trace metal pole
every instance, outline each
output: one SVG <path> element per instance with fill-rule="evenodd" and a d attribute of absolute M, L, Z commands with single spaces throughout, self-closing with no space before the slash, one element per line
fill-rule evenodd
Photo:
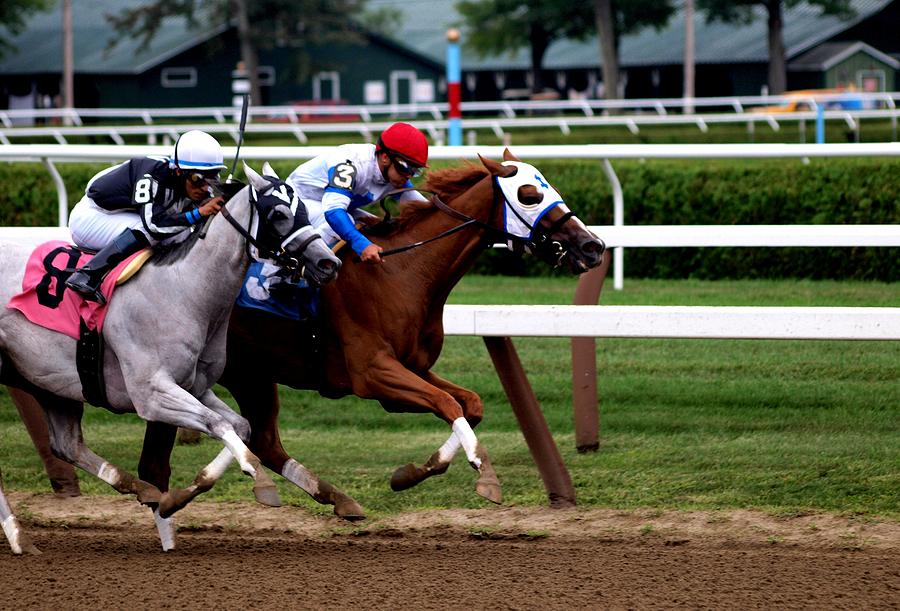
<path fill-rule="evenodd" d="M 609 160 L 604 158 L 603 163 L 603 170 L 611 184 L 614 207 L 614 217 L 613 224 L 616 226 L 624 226 L 624 197 L 620 182 Z M 622 290 L 624 282 L 624 247 L 614 247 L 614 290 Z"/>
<path fill-rule="evenodd" d="M 825 141 L 824 110 L 824 105 L 816 103 L 814 103 L 816 108 L 816 144 L 823 144 Z"/>
<path fill-rule="evenodd" d="M 67 191 L 63 180 L 52 162 L 49 158 L 43 157 L 42 161 L 45 167 L 48 169 L 57 191 L 58 201 L 58 227 L 66 227 L 68 223 L 68 206 Z"/>
<path fill-rule="evenodd" d="M 685 17 L 685 31 L 684 64 L 683 71 L 684 75 L 683 92 L 684 103 L 683 114 L 693 114 L 694 111 L 693 100 L 695 93 L 695 71 L 694 48 L 694 0 L 686 0 L 684 5 Z"/>
<path fill-rule="evenodd" d="M 447 92 L 449 108 L 448 117 L 448 145 L 453 146 L 462 146 L 461 105 L 461 68 L 459 38 L 460 34 L 459 30 L 452 28 L 447 31 L 447 66 L 446 70 L 447 82 Z"/>
<path fill-rule="evenodd" d="M 506 337 L 483 337 L 484 341 L 513 410 L 548 493 L 551 508 L 563 508 L 575 506 L 575 490 L 558 448 L 553 439 L 548 426 L 510 338 Z"/>
<path fill-rule="evenodd" d="M 74 69 L 73 46 L 72 15 L 72 11 L 71 0 L 63 0 L 63 71 L 62 94 L 62 104 L 64 108 L 69 109 L 74 108 Z M 66 124 L 70 124 L 70 119 L 66 118 Z"/>

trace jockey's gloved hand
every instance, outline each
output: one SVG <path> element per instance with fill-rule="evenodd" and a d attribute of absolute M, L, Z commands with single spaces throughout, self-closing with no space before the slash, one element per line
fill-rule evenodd
<path fill-rule="evenodd" d="M 200 215 L 204 217 L 210 216 L 217 213 L 225 203 L 225 199 L 221 195 L 216 197 L 210 198 L 203 201 L 198 208 Z"/>

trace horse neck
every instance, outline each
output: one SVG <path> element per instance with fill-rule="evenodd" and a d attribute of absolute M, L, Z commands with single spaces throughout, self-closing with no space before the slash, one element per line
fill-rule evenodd
<path fill-rule="evenodd" d="M 220 213 L 212 222 L 205 238 L 198 241 L 184 259 L 177 264 L 183 265 L 187 273 L 182 278 L 192 278 L 198 284 L 188 288 L 194 296 L 194 301 L 204 303 L 212 310 L 231 307 L 239 291 L 249 266 L 249 257 L 247 253 L 245 238 Z M 251 207 L 246 190 L 228 201 L 228 211 L 240 226 L 248 228 L 250 223 Z"/>
<path fill-rule="evenodd" d="M 471 218 L 476 219 L 479 223 L 423 247 L 432 251 L 429 257 L 414 257 L 431 262 L 426 266 L 421 266 L 429 292 L 433 295 L 446 297 L 462 276 L 470 270 L 479 254 L 484 250 L 488 231 L 487 227 L 496 227 L 503 207 L 495 204 L 492 178 L 488 176 L 452 200 L 448 205 L 455 210 Z M 432 221 L 423 223 L 420 239 L 434 236 L 459 225 L 463 222 L 442 211 L 435 211 L 431 216 Z"/>

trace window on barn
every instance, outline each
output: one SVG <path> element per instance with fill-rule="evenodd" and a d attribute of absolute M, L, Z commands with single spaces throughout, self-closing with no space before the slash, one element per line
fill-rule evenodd
<path fill-rule="evenodd" d="M 193 67 L 168 67 L 161 70 L 161 85 L 166 88 L 189 88 L 197 86 L 197 69 Z"/>

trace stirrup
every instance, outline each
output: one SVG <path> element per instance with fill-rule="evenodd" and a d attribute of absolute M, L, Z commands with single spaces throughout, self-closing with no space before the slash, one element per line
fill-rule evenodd
<path fill-rule="evenodd" d="M 94 287 L 89 284 L 89 276 L 83 272 L 74 272 L 65 283 L 66 287 L 80 294 L 85 300 L 99 303 L 101 306 L 106 304 L 106 299 L 102 294 L 99 289 Z M 81 280 L 76 277 L 80 275 L 87 280 Z"/>

